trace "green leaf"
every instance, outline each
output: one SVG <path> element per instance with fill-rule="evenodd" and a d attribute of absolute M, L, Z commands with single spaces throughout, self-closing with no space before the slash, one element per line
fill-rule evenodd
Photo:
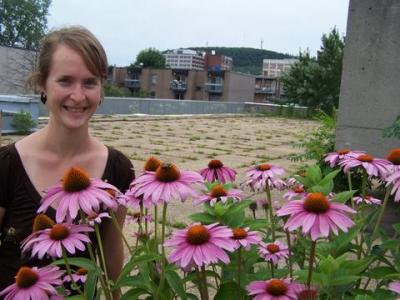
<path fill-rule="evenodd" d="M 127 286 L 130 287 L 140 288 L 142 289 L 150 292 L 151 291 L 151 287 L 149 283 L 148 278 L 146 278 L 146 280 L 142 280 L 144 279 L 142 276 L 136 276 L 127 276 L 118 281 L 118 283 L 114 285 L 114 288 L 127 287 Z"/>
<path fill-rule="evenodd" d="M 196 222 L 201 222 L 202 224 L 206 224 L 206 225 L 214 223 L 218 221 L 219 220 L 215 217 L 207 213 L 197 213 L 189 215 L 189 218 Z"/>
<path fill-rule="evenodd" d="M 357 295 L 355 298 L 355 300 L 373 300 L 375 299 L 367 295 Z"/>
<path fill-rule="evenodd" d="M 231 281 L 229 282 L 223 283 L 218 290 L 217 294 L 215 295 L 214 300 L 221 300 L 234 299 L 238 298 L 238 286 L 236 282 Z M 245 295 L 245 290 L 244 292 L 241 288 L 241 294 L 244 295 Z"/>
<path fill-rule="evenodd" d="M 342 276 L 338 276 L 332 277 L 329 283 L 329 285 L 334 286 L 341 285 L 345 285 L 356 282 L 360 277 L 361 276 L 349 275 L 340 275 Z"/>
<path fill-rule="evenodd" d="M 345 203 L 350 199 L 354 196 L 353 195 L 358 191 L 356 190 L 352 190 L 350 191 L 346 191 L 339 193 L 334 196 L 332 200 L 336 202 Z"/>
<path fill-rule="evenodd" d="M 155 261 L 159 260 L 160 256 L 156 254 L 144 254 L 144 255 L 137 257 L 132 257 L 128 263 L 124 266 L 115 284 L 116 285 L 118 285 L 121 280 L 127 275 L 130 274 L 130 273 L 135 266 L 141 263 Z"/>
<path fill-rule="evenodd" d="M 146 294 L 148 294 L 149 293 L 145 290 L 139 288 L 135 288 L 130 290 L 124 294 L 122 295 L 120 300 L 135 300 L 139 298 L 139 296 Z"/>
<path fill-rule="evenodd" d="M 97 285 L 98 274 L 93 270 L 89 271 L 88 272 L 87 277 L 85 283 L 85 288 L 84 288 L 87 299 L 93 299 L 96 291 Z"/>
<path fill-rule="evenodd" d="M 250 200 L 244 200 L 238 203 L 233 205 L 226 213 L 227 214 L 235 214 L 239 211 L 241 211 L 245 209 L 246 207 L 250 206 L 250 204 L 254 201 Z"/>
<path fill-rule="evenodd" d="M 322 185 L 323 185 L 327 184 L 332 181 L 333 181 L 333 180 L 341 170 L 339 169 L 334 171 L 333 171 L 329 173 L 317 184 Z"/>
<path fill-rule="evenodd" d="M 345 269 L 347 274 L 352 275 L 358 275 L 366 270 L 373 259 L 371 258 L 363 258 L 365 259 L 355 260 L 348 260 L 340 264 L 340 268 L 343 269 Z"/>
<path fill-rule="evenodd" d="M 238 210 L 240 211 L 236 211 L 236 213 L 231 213 L 224 215 L 223 220 L 224 225 L 226 225 L 232 227 L 238 227 L 242 226 L 243 222 L 245 218 L 245 214 L 244 210 Z"/>
<path fill-rule="evenodd" d="M 265 219 L 248 219 L 244 221 L 244 226 L 250 228 L 250 230 L 254 230 L 265 229 L 267 225 L 267 220 Z"/>
<path fill-rule="evenodd" d="M 309 191 L 314 193 L 319 192 L 323 193 L 324 195 L 328 195 L 333 189 L 334 185 L 333 181 L 331 181 L 324 185 L 315 185 L 310 188 L 309 187 Z"/>
<path fill-rule="evenodd" d="M 319 267 L 320 271 L 326 274 L 330 274 L 336 272 L 339 268 L 339 264 L 333 257 L 329 255 L 327 258 L 321 260 Z"/>
<path fill-rule="evenodd" d="M 174 271 L 170 270 L 167 270 L 165 273 L 165 278 L 166 276 L 167 281 L 174 291 L 179 297 L 179 299 L 183 299 L 183 300 L 187 299 L 186 293 L 185 292 L 183 283 L 181 279 L 178 274 Z"/>
<path fill-rule="evenodd" d="M 322 177 L 321 169 L 316 165 L 311 165 L 306 171 L 306 178 L 308 178 L 311 185 L 311 186 L 316 185 L 321 181 Z"/>
<path fill-rule="evenodd" d="M 390 267 L 384 266 L 380 266 L 382 267 L 377 267 L 372 269 L 367 272 L 366 276 L 367 276 L 374 279 L 381 279 L 388 275 L 393 274 L 397 274 L 398 276 L 398 272 L 394 269 Z"/>
<path fill-rule="evenodd" d="M 95 271 L 99 272 L 100 275 L 102 271 L 99 267 L 98 267 L 96 263 L 89 259 L 80 257 L 70 257 L 72 258 L 68 258 L 68 263 L 71 265 L 78 266 L 83 268 L 89 271 Z M 65 265 L 65 263 L 64 259 L 53 261 L 52 264 L 57 265 Z"/>

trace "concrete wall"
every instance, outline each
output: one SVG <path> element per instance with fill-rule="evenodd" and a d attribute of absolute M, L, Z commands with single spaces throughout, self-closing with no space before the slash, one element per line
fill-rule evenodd
<path fill-rule="evenodd" d="M 30 73 L 34 70 L 36 57 L 36 52 L 17 48 L 10 47 L 0 46 L 0 94 L 22 94 L 26 92 L 24 87 L 26 79 Z"/>
<path fill-rule="evenodd" d="M 349 12 L 345 47 L 337 129 L 336 136 L 336 149 L 345 148 L 364 150 L 376 156 L 385 156 L 390 148 L 400 147 L 400 140 L 383 138 L 381 130 L 391 125 L 400 111 L 400 0 L 350 0 Z"/>

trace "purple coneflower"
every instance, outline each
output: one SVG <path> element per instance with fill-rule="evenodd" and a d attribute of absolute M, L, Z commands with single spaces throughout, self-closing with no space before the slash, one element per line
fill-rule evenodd
<path fill-rule="evenodd" d="M 328 153 L 324 159 L 325 162 L 329 163 L 330 167 L 332 168 L 339 164 L 343 159 L 351 157 L 358 157 L 356 156 L 366 153 L 362 151 L 352 151 L 349 149 L 342 149 L 335 152 Z"/>
<path fill-rule="evenodd" d="M 308 288 L 306 285 L 302 284 L 296 284 L 295 288 L 297 297 L 296 299 L 299 300 L 317 300 L 318 294 L 318 288 L 314 287 L 312 287 Z"/>
<path fill-rule="evenodd" d="M 179 267 L 184 268 L 190 264 L 194 264 L 198 266 L 203 266 L 220 261 L 225 263 L 229 263 L 229 257 L 224 250 L 232 252 L 235 250 L 235 243 L 231 238 L 233 234 L 231 229 L 225 226 L 220 226 L 216 223 L 208 225 L 203 225 L 199 223 L 195 223 L 185 229 L 179 230 L 173 233 L 173 237 L 165 242 L 163 245 L 176 248 L 171 253 L 168 258 L 171 263 L 176 263 Z"/>
<path fill-rule="evenodd" d="M 396 148 L 391 150 L 387 158 L 393 165 L 392 166 L 389 175 L 386 179 L 388 187 L 391 183 L 393 185 L 392 188 L 391 192 L 392 196 L 394 193 L 394 201 L 396 202 L 400 201 L 400 148 Z"/>
<path fill-rule="evenodd" d="M 387 175 L 391 163 L 385 159 L 374 158 L 374 157 L 368 154 L 361 154 L 355 157 L 348 157 L 343 159 L 339 164 L 343 169 L 344 172 L 347 173 L 353 168 L 357 167 L 361 167 L 365 169 L 365 170 L 369 176 L 378 176 L 384 180 Z"/>
<path fill-rule="evenodd" d="M 331 229 L 338 236 L 338 228 L 346 232 L 354 223 L 345 213 L 355 213 L 355 211 L 342 203 L 336 203 L 329 200 L 326 196 L 321 193 L 309 193 L 305 199 L 301 200 L 294 200 L 286 204 L 284 207 L 277 211 L 277 216 L 282 216 L 291 215 L 284 226 L 285 229 L 294 230 L 302 226 L 303 233 L 307 234 L 310 233 L 313 241 L 314 241 L 320 237 L 328 237 Z"/>
<path fill-rule="evenodd" d="M 208 168 L 205 168 L 199 171 L 199 172 L 205 181 L 206 180 L 211 183 L 215 181 L 216 180 L 223 184 L 227 182 L 234 182 L 237 173 L 234 169 L 224 166 L 222 162 L 219 160 L 213 159 L 215 160 L 211 160 L 208 164 Z"/>
<path fill-rule="evenodd" d="M 128 211 L 126 220 L 132 221 L 135 223 L 143 223 L 147 221 L 148 222 L 152 222 L 153 220 L 153 219 L 152 215 L 146 215 L 139 212 L 132 212 Z"/>
<path fill-rule="evenodd" d="M 254 300 L 293 300 L 297 299 L 295 291 L 295 284 L 291 283 L 289 279 L 271 279 L 264 281 L 257 281 L 251 282 L 247 288 L 249 295 L 253 297 Z"/>
<path fill-rule="evenodd" d="M 258 244 L 261 242 L 261 238 L 258 233 L 259 232 L 253 231 L 249 231 L 249 228 L 233 228 L 232 230 L 233 234 L 232 238 L 234 241 L 235 245 L 235 249 L 237 249 L 241 247 L 245 248 L 245 250 L 249 251 L 250 249 L 252 244 Z"/>
<path fill-rule="evenodd" d="M 144 206 L 147 207 L 146 203 L 151 203 L 155 204 L 169 202 L 174 199 L 184 201 L 189 197 L 195 197 L 197 194 L 191 185 L 197 183 L 203 183 L 203 180 L 200 174 L 190 171 L 182 171 L 178 169 L 178 167 L 173 164 L 168 163 L 164 163 L 159 166 L 155 172 L 149 171 L 145 171 L 145 173 L 132 182 L 130 192 L 130 194 L 137 198 L 143 198 Z"/>
<path fill-rule="evenodd" d="M 372 196 L 365 196 L 365 198 L 364 198 L 361 196 L 355 196 L 357 197 L 353 197 L 353 201 L 357 204 L 359 205 L 364 203 L 370 205 L 381 205 L 382 201 L 379 199 L 375 198 Z"/>
<path fill-rule="evenodd" d="M 154 205 L 152 201 L 150 201 L 152 200 L 147 198 L 147 201 L 143 201 L 143 197 L 137 197 L 135 196 L 136 190 L 132 190 L 132 188 L 136 185 L 136 181 L 134 180 L 133 180 L 128 191 L 127 190 L 125 194 L 126 198 L 126 207 L 131 208 L 135 210 L 139 210 L 141 205 L 143 204 L 145 208 L 150 208 Z M 157 168 L 162 164 L 162 161 L 157 158 L 153 156 L 150 156 L 146 161 L 143 168 L 144 172 L 141 176 L 145 174 L 147 173 L 145 172 L 156 172 Z"/>
<path fill-rule="evenodd" d="M 283 198 L 289 201 L 292 200 L 296 199 L 296 200 L 304 198 L 307 194 L 307 193 L 305 190 L 303 185 L 298 185 L 300 186 L 296 186 L 292 189 L 283 195 Z"/>
<path fill-rule="evenodd" d="M 235 201 L 239 202 L 242 198 L 242 191 L 237 189 L 229 189 L 218 183 L 219 184 L 215 184 L 211 187 L 210 191 L 205 194 L 203 194 L 196 198 L 194 201 L 195 204 L 207 203 L 207 202 L 212 206 L 213 206 L 219 201 L 223 203 L 227 202 L 229 198 Z"/>
<path fill-rule="evenodd" d="M 261 190 L 266 190 L 266 183 L 271 188 L 281 189 L 286 186 L 285 182 L 279 178 L 285 173 L 284 168 L 280 167 L 270 164 L 264 163 L 266 164 L 261 164 L 253 167 L 249 169 L 246 173 L 246 177 L 245 184 L 250 186 L 252 189 Z"/>
<path fill-rule="evenodd" d="M 87 216 L 87 220 L 89 225 L 92 226 L 96 225 L 95 224 L 95 223 L 99 224 L 101 223 L 103 218 L 111 218 L 109 214 L 106 212 L 102 212 L 104 213 L 94 213 Z"/>
<path fill-rule="evenodd" d="M 36 232 L 29 236 L 21 243 L 22 251 L 23 253 L 32 250 L 31 256 L 33 257 L 37 254 L 39 259 L 41 259 L 47 254 L 53 258 L 58 258 L 62 257 L 62 248 L 65 248 L 66 251 L 71 254 L 75 254 L 76 250 L 84 251 L 85 249 L 84 243 L 89 243 L 90 241 L 89 237 L 84 232 L 90 232 L 94 230 L 93 228 L 85 224 L 77 225 L 66 223 L 61 224 L 56 224 L 51 228 L 46 229 Z"/>
<path fill-rule="evenodd" d="M 0 292 L 0 296 L 4 296 L 4 300 L 35 299 L 47 300 L 53 295 L 57 295 L 56 287 L 61 285 L 62 283 L 61 277 L 64 272 L 59 270 L 59 268 L 54 266 L 48 266 L 41 268 L 34 267 L 32 268 L 24 266 L 18 270 L 16 277 L 16 282 Z"/>
<path fill-rule="evenodd" d="M 64 277 L 63 281 L 65 282 L 69 282 L 71 281 L 71 277 L 72 275 L 72 280 L 76 283 L 85 283 L 85 282 L 87 278 L 88 270 L 84 268 L 80 268 L 75 271 L 75 272 L 71 274 L 71 276 L 68 275 Z"/>
<path fill-rule="evenodd" d="M 388 286 L 388 289 L 398 294 L 400 294 L 400 281 L 395 281 L 391 282 Z"/>
<path fill-rule="evenodd" d="M 100 211 L 100 207 L 116 209 L 117 208 L 117 204 L 107 190 L 118 192 L 118 190 L 112 185 L 97 179 L 90 178 L 86 172 L 77 167 L 73 167 L 65 173 L 62 184 L 49 188 L 47 191 L 37 212 L 45 212 L 51 204 L 57 204 L 56 217 L 56 221 L 59 223 L 66 221 L 70 221 L 76 218 L 79 210 L 81 209 L 88 215 Z"/>
<path fill-rule="evenodd" d="M 288 246 L 283 243 L 279 241 L 277 241 L 270 243 L 266 243 L 262 242 L 260 243 L 258 249 L 260 254 L 266 261 L 270 261 L 271 262 L 276 266 L 279 262 L 279 261 L 287 259 L 289 255 Z"/>

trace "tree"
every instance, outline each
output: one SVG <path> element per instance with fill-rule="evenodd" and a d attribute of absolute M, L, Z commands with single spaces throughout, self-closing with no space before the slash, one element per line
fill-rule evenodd
<path fill-rule="evenodd" d="M 135 66 L 136 65 L 140 65 L 144 67 L 163 68 L 165 68 L 165 58 L 159 50 L 153 48 L 150 48 L 140 51 L 136 58 Z"/>
<path fill-rule="evenodd" d="M 47 20 L 48 10 L 52 0 L 0 0 L 0 45 L 7 46 L 15 46 L 27 49 L 38 49 L 40 40 L 44 36 L 47 25 Z"/>
<path fill-rule="evenodd" d="M 335 27 L 328 35 L 324 34 L 322 37 L 322 45 L 315 58 L 311 57 L 308 52 L 300 53 L 299 57 L 299 61 L 292 66 L 287 73 L 283 75 L 281 79 L 283 83 L 285 93 L 290 102 L 307 106 L 313 109 L 321 109 L 332 116 L 334 109 L 338 107 L 342 68 L 344 44 L 344 38 L 339 36 L 337 29 Z"/>

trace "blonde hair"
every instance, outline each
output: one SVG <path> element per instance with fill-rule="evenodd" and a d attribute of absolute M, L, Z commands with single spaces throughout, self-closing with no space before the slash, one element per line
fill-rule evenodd
<path fill-rule="evenodd" d="M 58 29 L 51 31 L 41 42 L 40 50 L 38 58 L 36 71 L 30 75 L 27 81 L 26 86 L 31 89 L 35 90 L 44 86 L 51 69 L 53 55 L 59 44 L 65 45 L 76 51 L 82 58 L 90 72 L 101 79 L 102 85 L 107 77 L 107 68 L 108 66 L 106 54 L 103 47 L 95 36 L 90 31 L 83 27 L 79 26 L 72 26 Z"/>

